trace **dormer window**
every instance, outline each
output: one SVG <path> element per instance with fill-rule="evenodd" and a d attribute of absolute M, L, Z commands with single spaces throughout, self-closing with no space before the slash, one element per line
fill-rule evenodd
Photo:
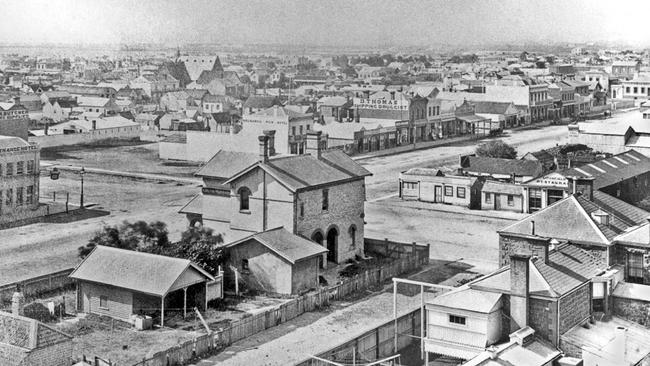
<path fill-rule="evenodd" d="M 249 211 L 249 198 L 251 194 L 251 190 L 246 187 L 241 187 L 238 191 L 240 203 L 240 211 Z"/>

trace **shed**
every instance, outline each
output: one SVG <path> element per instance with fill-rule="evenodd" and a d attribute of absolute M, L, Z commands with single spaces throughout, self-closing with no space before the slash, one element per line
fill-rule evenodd
<path fill-rule="evenodd" d="M 181 312 L 186 317 L 187 308 L 197 307 L 204 310 L 207 308 L 208 294 L 208 282 L 215 281 L 214 277 L 194 263 L 188 260 L 103 246 L 97 246 L 76 268 L 69 276 L 77 281 L 77 309 L 83 312 L 99 314 L 126 321 L 130 321 L 131 316 L 135 314 L 160 315 L 160 325 L 164 325 L 165 311 Z"/>
<path fill-rule="evenodd" d="M 254 234 L 226 245 L 229 255 L 229 267 L 232 274 L 236 276 L 236 281 L 242 281 L 249 288 L 271 293 L 290 294 L 295 294 L 318 286 L 319 270 L 319 263 L 327 249 L 316 243 L 291 233 L 283 227 L 280 227 Z"/>

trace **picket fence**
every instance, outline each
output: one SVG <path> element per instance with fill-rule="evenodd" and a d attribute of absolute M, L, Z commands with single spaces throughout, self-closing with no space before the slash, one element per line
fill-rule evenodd
<path fill-rule="evenodd" d="M 408 272 L 428 263 L 429 254 L 427 246 L 408 244 L 413 250 L 411 254 L 398 259 L 385 266 L 369 270 L 352 278 L 344 280 L 339 284 L 333 285 L 301 296 L 267 311 L 234 322 L 227 328 L 207 334 L 157 353 L 150 358 L 144 359 L 132 366 L 168 366 L 185 365 L 195 358 L 213 354 L 238 341 L 293 319 L 307 312 L 313 311 L 329 305 L 331 301 L 341 300 L 348 296 L 381 284 L 390 279 Z"/>

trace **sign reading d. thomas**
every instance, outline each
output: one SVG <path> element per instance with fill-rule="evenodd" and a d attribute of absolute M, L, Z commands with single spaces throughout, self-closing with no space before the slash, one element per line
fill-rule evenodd
<path fill-rule="evenodd" d="M 354 108 L 363 109 L 374 109 L 393 110 L 397 110 L 408 111 L 409 100 L 401 100 L 397 99 L 393 100 L 380 98 L 380 99 L 353 98 Z"/>

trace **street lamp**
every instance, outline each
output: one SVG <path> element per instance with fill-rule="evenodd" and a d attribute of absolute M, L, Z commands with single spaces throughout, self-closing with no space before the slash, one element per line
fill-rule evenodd
<path fill-rule="evenodd" d="M 81 189 L 80 204 L 80 208 L 83 209 L 84 207 L 84 177 L 85 171 L 84 167 L 82 167 L 79 173 L 81 177 Z"/>

